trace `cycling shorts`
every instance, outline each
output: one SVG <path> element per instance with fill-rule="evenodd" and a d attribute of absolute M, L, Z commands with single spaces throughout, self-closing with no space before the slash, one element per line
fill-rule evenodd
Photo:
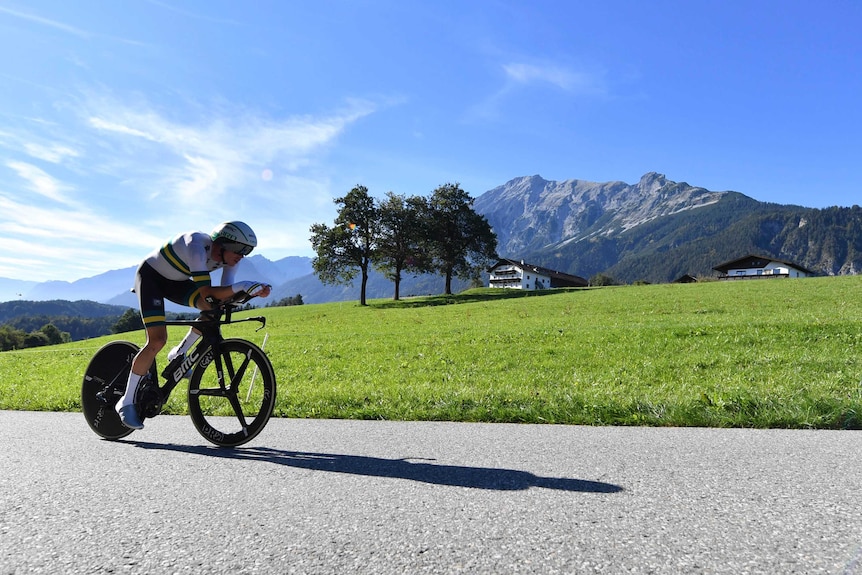
<path fill-rule="evenodd" d="M 200 286 L 190 279 L 178 281 L 165 278 L 145 261 L 137 268 L 134 291 L 137 295 L 142 318 L 146 328 L 165 325 L 165 299 L 178 304 L 195 308 L 200 296 Z"/>

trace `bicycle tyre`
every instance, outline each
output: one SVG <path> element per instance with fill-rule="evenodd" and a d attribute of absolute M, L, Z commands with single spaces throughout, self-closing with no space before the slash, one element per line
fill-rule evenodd
<path fill-rule="evenodd" d="M 205 353 L 194 368 L 188 387 L 188 401 L 189 413 L 196 428 L 203 437 L 215 445 L 223 447 L 235 447 L 254 439 L 265 427 L 273 411 L 276 398 L 276 381 L 273 366 L 263 350 L 253 343 L 240 339 L 225 339 L 220 344 L 219 358 L 214 357 L 211 350 Z M 218 364 L 222 366 L 225 382 L 219 382 Z"/>
<path fill-rule="evenodd" d="M 81 388 L 81 397 L 82 411 L 89 426 L 97 434 L 105 439 L 114 440 L 125 437 L 134 431 L 123 424 L 114 408 L 125 390 L 132 362 L 139 349 L 134 343 L 126 341 L 113 341 L 106 344 L 97 351 L 86 368 Z M 156 368 L 155 363 L 150 370 L 152 377 L 156 377 Z M 98 393 L 108 391 L 107 397 L 100 397 Z"/>

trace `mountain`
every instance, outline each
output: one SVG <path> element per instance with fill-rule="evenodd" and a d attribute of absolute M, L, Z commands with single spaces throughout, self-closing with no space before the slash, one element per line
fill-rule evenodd
<path fill-rule="evenodd" d="M 248 275 L 253 277 L 241 277 L 242 280 L 259 278 L 266 278 L 266 282 L 274 286 L 279 285 L 293 279 L 313 273 L 311 258 L 295 256 L 286 257 L 273 262 L 261 256 L 250 256 L 240 270 L 242 276 Z M 247 262 L 251 262 L 252 266 L 246 267 Z"/>
<path fill-rule="evenodd" d="M 476 198 L 472 207 L 486 218 L 497 235 L 499 255 L 586 277 L 605 272 L 619 281 L 669 282 L 684 274 L 714 276 L 713 266 L 749 253 L 784 258 L 826 275 L 856 273 L 862 269 L 862 211 L 859 207 L 816 209 L 760 202 L 735 191 L 716 192 L 668 180 L 664 175 L 649 172 L 633 185 L 620 182 L 596 183 L 579 180 L 547 181 L 538 176 L 516 178 Z"/>
<path fill-rule="evenodd" d="M 136 266 L 110 271 L 73 282 L 60 281 L 30 282 L 0 278 L 0 301 L 24 300 L 31 301 L 65 300 L 69 301 L 88 300 L 114 305 L 137 308 L 137 300 L 135 294 L 130 291 L 133 285 Z M 253 255 L 244 260 L 238 274 L 238 280 L 257 280 L 266 282 L 275 286 L 299 277 L 312 273 L 311 258 L 291 256 L 275 261 L 271 261 L 260 255 Z M 168 311 L 188 311 L 187 307 L 167 305 Z M 214 281 L 218 281 L 221 272 L 217 271 L 213 274 Z"/>
<path fill-rule="evenodd" d="M 547 251 L 594 237 L 616 235 L 655 219 L 681 212 L 717 203 L 725 194 L 667 181 L 663 175 L 650 173 L 642 177 L 637 185 L 631 185 L 621 182 L 597 183 L 579 180 L 547 181 L 538 176 L 517 178 L 478 197 L 473 204 L 474 211 L 487 217 L 497 235 L 500 254 Z"/>
<path fill-rule="evenodd" d="M 604 273 L 621 282 L 668 282 L 684 275 L 713 276 L 712 267 L 750 253 L 784 259 L 825 275 L 862 273 L 862 207 L 817 209 L 761 202 L 735 191 L 712 191 L 683 182 L 673 182 L 660 173 L 649 172 L 634 185 L 618 181 L 599 183 L 581 180 L 549 181 L 538 176 L 518 177 L 475 198 L 472 209 L 486 217 L 498 239 L 498 255 L 587 278 Z M 270 301 L 301 295 L 305 303 L 359 300 L 359 277 L 351 286 L 323 285 L 313 273 L 310 257 L 288 257 L 273 262 L 256 254 L 244 260 L 238 279 L 263 280 L 275 286 Z M 0 300 L 86 300 L 137 308 L 136 296 L 129 292 L 135 272 L 134 266 L 71 282 L 23 282 L 0 278 Z M 401 296 L 436 294 L 444 292 L 442 277 L 428 275 L 403 278 Z M 367 298 L 392 298 L 395 286 L 381 274 L 372 271 L 367 287 Z M 465 290 L 467 282 L 453 282 L 453 291 Z M 168 304 L 168 311 L 189 311 L 185 307 Z"/>
<path fill-rule="evenodd" d="M 18 280 L 6 278 L 0 278 L 0 302 L 6 301 L 10 301 L 23 298 L 23 294 L 27 293 L 36 286 L 39 282 L 32 281 Z"/>
<path fill-rule="evenodd" d="M 110 271 L 88 278 L 84 278 L 73 282 L 59 281 L 50 281 L 38 283 L 29 290 L 23 293 L 22 299 L 37 301 L 54 300 L 60 299 L 72 301 L 83 300 L 90 300 L 104 302 L 121 292 L 128 292 L 132 286 L 134 280 L 135 266 L 123 269 Z"/>
<path fill-rule="evenodd" d="M 361 278 L 357 276 L 351 285 L 324 285 L 314 273 L 275 286 L 269 301 L 278 301 L 285 298 L 302 295 L 303 303 L 309 304 L 342 301 L 359 300 Z M 445 279 L 441 276 L 427 274 L 416 276 L 412 275 L 403 277 L 400 286 L 400 297 L 405 298 L 413 296 L 442 294 L 445 290 Z M 371 299 L 391 299 L 394 295 L 394 283 L 382 274 L 371 269 L 366 287 L 366 298 Z M 469 283 L 453 277 L 452 290 L 456 293 L 469 287 Z"/>

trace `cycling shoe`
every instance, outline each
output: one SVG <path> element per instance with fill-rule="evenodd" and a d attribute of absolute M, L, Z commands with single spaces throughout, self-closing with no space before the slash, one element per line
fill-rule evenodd
<path fill-rule="evenodd" d="M 121 421 L 126 427 L 139 430 L 144 428 L 144 426 L 140 419 L 135 406 L 131 405 L 119 406 L 119 403 L 116 409 Z"/>

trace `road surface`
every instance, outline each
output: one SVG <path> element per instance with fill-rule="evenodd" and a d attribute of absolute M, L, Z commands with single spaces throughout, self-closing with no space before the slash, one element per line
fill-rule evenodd
<path fill-rule="evenodd" d="M 117 442 L 103 441 L 91 432 L 80 413 L 0 412 L 0 574 L 143 573 L 351 573 L 384 574 L 421 573 L 728 573 L 862 575 L 862 436 L 859 432 L 600 427 L 273 419 L 263 433 L 246 447 L 228 450 L 208 446 L 187 417 L 161 416 L 147 422 L 147 428 Z"/>

